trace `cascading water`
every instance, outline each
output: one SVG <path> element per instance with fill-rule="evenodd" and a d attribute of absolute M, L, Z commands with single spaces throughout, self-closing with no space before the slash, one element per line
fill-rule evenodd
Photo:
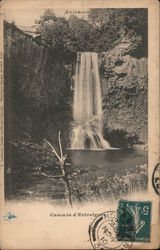
<path fill-rule="evenodd" d="M 71 149 L 104 149 L 111 148 L 109 144 L 105 139 L 104 141 L 102 130 L 103 130 L 102 109 L 101 91 L 99 74 L 98 67 L 98 57 L 97 53 L 87 52 L 78 53 L 77 58 L 76 70 L 74 88 L 73 113 L 74 122 L 72 131 L 71 136 Z"/>

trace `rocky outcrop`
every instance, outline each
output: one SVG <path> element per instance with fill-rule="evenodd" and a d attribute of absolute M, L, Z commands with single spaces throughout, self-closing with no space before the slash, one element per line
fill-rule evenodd
<path fill-rule="evenodd" d="M 115 46 L 115 48 L 109 51 L 105 52 L 100 55 L 100 68 L 102 83 L 103 100 L 104 118 L 105 126 L 110 130 L 117 130 L 128 133 L 128 135 L 137 138 L 137 140 L 143 142 L 147 143 L 147 108 L 148 104 L 147 99 L 148 82 L 147 63 L 147 58 L 140 58 L 138 59 L 130 55 L 130 53 L 133 49 L 133 45 L 130 40 L 124 40 L 120 44 Z"/>
<path fill-rule="evenodd" d="M 68 138 L 69 131 L 68 127 L 71 119 L 71 96 L 70 85 L 71 69 L 66 63 L 66 58 L 61 54 L 55 54 L 50 48 L 38 45 L 33 38 L 20 30 L 13 24 L 5 22 L 4 25 L 4 70 L 5 92 L 5 108 L 6 114 L 5 118 L 6 128 L 5 126 L 6 136 L 10 140 L 19 137 L 21 138 L 30 137 L 35 140 L 40 140 L 45 137 L 49 137 L 51 142 L 57 139 L 58 130 L 66 131 L 67 137 Z"/>
<path fill-rule="evenodd" d="M 34 38 L 24 33 L 13 24 L 4 23 L 4 28 L 5 52 L 4 56 L 5 92 L 7 96 L 5 105 L 5 109 L 10 110 L 11 116 L 6 118 L 8 120 L 6 124 L 12 123 L 12 134 L 19 134 L 19 131 L 24 131 L 32 135 L 30 137 L 38 136 L 51 135 L 54 131 L 57 136 L 59 128 L 69 134 L 69 124 L 72 120 L 71 101 L 72 103 L 72 93 L 70 85 L 73 68 L 75 64 L 74 58 L 72 63 L 66 61 L 67 56 L 55 53 L 47 47 L 37 44 Z M 145 143 L 147 142 L 147 92 L 148 88 L 147 83 L 147 59 L 134 57 L 135 51 L 135 46 L 140 43 L 130 38 L 123 38 L 113 49 L 99 54 L 100 64 L 100 70 L 102 86 L 104 118 L 104 127 L 108 132 L 119 131 L 125 133 L 129 136 Z"/>
<path fill-rule="evenodd" d="M 31 36 L 25 34 L 15 26 L 11 24 L 5 23 L 4 28 L 5 62 L 5 81 L 14 86 L 15 91 L 18 90 L 21 95 L 29 101 L 37 107 L 41 105 L 45 105 L 47 107 L 53 108 L 60 104 L 60 103 L 64 101 L 64 97 L 63 93 L 65 92 L 68 85 L 68 73 L 65 67 L 64 59 L 62 56 L 53 54 L 52 51 L 45 47 L 38 45 Z"/>

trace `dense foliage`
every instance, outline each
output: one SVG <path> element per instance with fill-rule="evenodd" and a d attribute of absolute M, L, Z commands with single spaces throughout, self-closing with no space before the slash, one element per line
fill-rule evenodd
<path fill-rule="evenodd" d="M 147 56 L 147 9 L 91 9 L 87 17 L 85 18 L 80 18 L 74 15 L 72 15 L 67 19 L 63 17 L 58 17 L 49 9 L 44 12 L 40 19 L 36 21 L 37 33 L 39 35 L 40 41 L 43 45 L 49 46 L 55 51 L 67 52 L 88 51 L 94 51 L 99 52 L 106 51 L 114 46 L 114 44 L 121 41 L 124 37 L 127 39 L 134 39 L 134 43 L 136 43 L 137 51 L 143 55 L 141 56 Z"/>

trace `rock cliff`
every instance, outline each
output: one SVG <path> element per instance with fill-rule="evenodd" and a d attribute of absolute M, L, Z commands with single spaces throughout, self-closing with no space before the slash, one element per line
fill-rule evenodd
<path fill-rule="evenodd" d="M 63 101 L 64 93 L 66 90 L 69 83 L 68 78 L 68 73 L 65 66 L 64 59 L 62 56 L 53 54 L 52 51 L 45 47 L 38 45 L 31 36 L 25 34 L 15 26 L 7 23 L 6 22 L 4 27 L 5 51 L 5 72 L 10 70 L 10 74 L 6 74 L 5 77 L 6 82 L 11 81 L 11 85 L 15 84 L 17 89 L 26 97 L 28 101 L 34 102 L 34 105 L 38 107 L 42 105 L 48 106 L 53 108 Z"/>
<path fill-rule="evenodd" d="M 11 139 L 22 134 L 24 132 L 31 135 L 32 139 L 40 139 L 46 136 L 55 137 L 53 133 L 58 133 L 56 129 L 68 126 L 68 119 L 71 120 L 70 101 L 70 72 L 66 63 L 66 58 L 62 55 L 54 54 L 49 48 L 38 45 L 32 37 L 24 33 L 13 24 L 5 22 L 4 25 L 4 64 L 5 99 L 5 110 L 9 113 L 6 116 L 6 134 Z"/>
<path fill-rule="evenodd" d="M 147 58 L 137 58 L 132 56 L 131 54 L 133 47 L 133 45 L 130 40 L 123 39 L 120 44 L 116 45 L 114 49 L 102 53 L 100 57 L 100 68 L 102 83 L 103 102 L 104 114 L 104 119 L 105 125 L 110 131 L 114 130 L 128 133 L 128 137 L 138 138 L 135 140 L 147 143 L 147 119 L 148 121 L 147 112 L 148 103 L 147 98 L 148 83 L 147 62 Z"/>
<path fill-rule="evenodd" d="M 11 114 L 6 119 L 6 124 L 14 124 L 12 127 L 8 125 L 8 129 L 10 133 L 9 137 L 16 136 L 23 130 L 33 137 L 38 137 L 42 138 L 46 136 L 52 137 L 52 133 L 57 134 L 56 128 L 64 130 L 69 135 L 69 125 L 72 118 L 71 105 L 72 99 L 71 82 L 70 80 L 73 73 L 73 67 L 75 60 L 67 62 L 67 56 L 54 53 L 47 47 L 39 45 L 31 36 L 24 33 L 14 25 L 4 22 L 4 41 L 5 51 L 4 58 L 5 96 L 6 94 L 5 109 Z M 136 138 L 137 141 L 147 142 L 147 58 L 135 58 L 133 52 L 135 48 L 133 41 L 124 39 L 114 47 L 114 49 L 99 54 L 103 101 L 104 119 L 104 132 L 109 140 L 116 134 L 120 138 L 124 132 L 125 136 Z"/>

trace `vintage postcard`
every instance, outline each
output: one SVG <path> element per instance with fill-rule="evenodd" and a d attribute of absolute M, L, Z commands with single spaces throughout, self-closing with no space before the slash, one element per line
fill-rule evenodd
<path fill-rule="evenodd" d="M 160 184 L 159 143 L 159 29 L 159 2 L 155 0 L 106 0 L 101 1 L 91 0 L 2 0 L 0 4 L 0 72 L 1 76 L 0 89 L 0 122 L 1 137 L 0 148 L 0 184 L 0 248 L 4 250 L 11 249 L 151 249 L 158 249 L 160 245 L 159 235 L 160 223 L 159 204 Z"/>

